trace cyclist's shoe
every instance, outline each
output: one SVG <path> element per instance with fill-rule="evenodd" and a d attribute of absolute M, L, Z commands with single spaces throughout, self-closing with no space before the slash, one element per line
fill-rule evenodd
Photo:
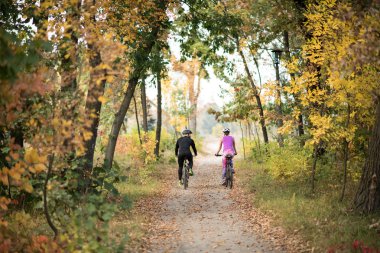
<path fill-rule="evenodd" d="M 189 175 L 192 176 L 194 175 L 192 168 L 190 168 L 189 171 Z"/>
<path fill-rule="evenodd" d="M 222 181 L 221 185 L 225 186 L 226 184 L 226 178 L 223 178 Z"/>
<path fill-rule="evenodd" d="M 235 174 L 235 170 L 233 168 L 232 170 L 232 174 Z"/>
<path fill-rule="evenodd" d="M 183 184 L 182 180 L 179 180 L 178 182 L 178 186 L 181 187 L 183 186 Z"/>

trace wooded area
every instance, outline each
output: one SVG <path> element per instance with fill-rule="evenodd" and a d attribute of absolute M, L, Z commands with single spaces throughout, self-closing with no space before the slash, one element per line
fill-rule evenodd
<path fill-rule="evenodd" d="M 126 183 L 126 170 L 144 171 L 166 161 L 168 152 L 174 157 L 174 144 L 181 130 L 188 126 L 200 142 L 199 98 L 203 91 L 201 81 L 210 77 L 210 72 L 232 88 L 225 91 L 230 97 L 221 108 L 209 108 L 208 112 L 220 122 L 240 125 L 245 158 L 265 163 L 271 176 L 279 180 L 308 182 L 311 197 L 317 195 L 319 183 L 326 179 L 334 185 L 331 189 L 339 194 L 338 202 L 351 197 L 347 209 L 362 215 L 377 215 L 380 210 L 380 12 L 380 1 L 322 0 L 234 0 L 104 0 L 38 0 L 3 0 L 0 7 L 0 252 L 111 252 L 122 251 L 124 241 L 116 243 L 109 233 L 109 223 L 115 215 L 128 208 L 128 196 L 119 193 L 118 184 Z M 263 63 L 269 59 L 273 80 L 263 83 Z M 117 155 L 128 156 L 130 166 L 122 169 L 116 159 Z M 180 60 L 171 53 L 170 41 L 175 41 L 180 50 Z M 184 75 L 180 82 L 173 81 L 173 71 Z M 147 95 L 148 88 L 156 91 L 154 100 Z M 130 118 L 134 118 L 138 133 L 134 132 Z"/>

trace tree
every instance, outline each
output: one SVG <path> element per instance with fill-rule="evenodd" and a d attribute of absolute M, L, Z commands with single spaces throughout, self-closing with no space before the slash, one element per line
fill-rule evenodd
<path fill-rule="evenodd" d="M 165 11 L 166 11 L 168 5 L 168 1 L 157 1 L 159 2 L 154 2 L 152 6 L 148 5 L 145 5 L 148 17 L 150 22 L 146 28 L 147 31 L 142 31 L 140 35 L 141 40 L 140 40 L 136 50 L 132 54 L 133 63 L 132 72 L 130 75 L 128 82 L 128 87 L 126 91 L 122 102 L 118 111 L 115 115 L 115 118 L 110 132 L 104 160 L 104 167 L 108 169 L 112 167 L 113 160 L 116 144 L 120 129 L 134 93 L 137 84 L 144 74 L 147 68 L 145 65 L 156 42 L 155 41 L 160 37 L 162 32 L 168 28 L 168 22 Z"/>

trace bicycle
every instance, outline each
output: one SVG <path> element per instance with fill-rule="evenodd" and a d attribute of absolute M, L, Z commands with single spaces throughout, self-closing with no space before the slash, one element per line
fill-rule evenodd
<path fill-rule="evenodd" d="M 233 186 L 233 168 L 232 161 L 233 155 L 229 154 L 228 154 L 225 156 L 226 160 L 226 171 L 225 175 L 226 179 L 225 183 L 225 187 L 229 187 L 231 190 Z M 215 155 L 217 156 L 221 156 L 223 155 L 217 154 Z"/>
<path fill-rule="evenodd" d="M 184 161 L 184 165 L 182 169 L 182 181 L 185 191 L 188 187 L 189 173 L 189 162 L 187 159 Z"/>

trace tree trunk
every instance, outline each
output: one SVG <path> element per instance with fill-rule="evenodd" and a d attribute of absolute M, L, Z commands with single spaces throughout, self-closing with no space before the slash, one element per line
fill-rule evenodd
<path fill-rule="evenodd" d="M 254 127 L 257 138 L 257 142 L 259 150 L 260 155 L 261 153 L 261 143 L 260 138 L 257 127 L 255 121 L 254 123 Z"/>
<path fill-rule="evenodd" d="M 248 138 L 250 142 L 252 141 L 251 130 L 251 124 L 249 120 L 247 118 L 247 126 L 246 124 Z"/>
<path fill-rule="evenodd" d="M 243 50 L 239 50 L 239 53 L 243 61 L 246 73 L 250 82 L 252 89 L 253 89 L 255 98 L 259 109 L 260 121 L 261 126 L 263 135 L 263 138 L 265 143 L 269 143 L 268 135 L 267 130 L 265 123 L 265 120 L 263 107 L 261 101 L 260 94 L 259 96 L 258 90 L 250 73 L 249 70 L 245 57 L 242 51 Z"/>
<path fill-rule="evenodd" d="M 288 31 L 284 31 L 283 36 L 284 43 L 285 55 L 288 61 L 292 60 L 291 59 L 290 50 L 289 35 Z M 297 129 L 298 127 L 298 131 L 299 137 L 300 137 L 304 135 L 303 117 L 302 113 L 300 113 L 297 118 L 298 124 Z M 300 103 L 300 99 L 299 99 L 297 94 L 293 94 L 297 106 L 301 107 Z M 305 140 L 301 138 L 300 143 L 301 146 L 303 147 L 305 144 Z M 290 75 L 292 81 L 294 81 L 295 77 L 295 75 L 296 74 L 292 73 Z"/>
<path fill-rule="evenodd" d="M 146 133 L 148 130 L 148 111 L 147 106 L 146 89 L 145 82 L 146 81 L 142 80 L 141 85 L 141 102 L 142 106 L 143 122 L 143 131 Z"/>
<path fill-rule="evenodd" d="M 360 182 L 354 201 L 354 206 L 356 210 L 362 213 L 368 214 L 380 210 L 380 151 L 379 153 L 380 147 L 380 97 L 377 97 L 376 112 L 375 118 L 376 118 L 369 144 L 368 155 L 365 162 Z"/>
<path fill-rule="evenodd" d="M 104 168 L 109 169 L 112 167 L 114 155 L 115 150 L 118 136 L 127 111 L 129 109 L 130 103 L 134 93 L 138 81 L 141 76 L 144 69 L 143 63 L 147 60 L 150 53 L 154 45 L 160 29 L 161 27 L 157 26 L 152 29 L 151 36 L 147 36 L 147 40 L 145 44 L 135 53 L 135 57 L 137 61 L 135 68 L 128 82 L 128 87 L 126 92 L 125 92 L 123 100 L 117 113 L 115 114 L 115 118 L 113 122 L 106 150 L 104 162 Z"/>
<path fill-rule="evenodd" d="M 259 68 L 259 64 L 257 58 L 253 56 L 253 58 L 257 71 L 258 74 L 260 87 L 262 87 L 262 82 L 261 73 Z"/>
<path fill-rule="evenodd" d="M 197 108 L 198 100 L 200 93 L 201 90 L 200 87 L 202 75 L 202 66 L 199 66 L 198 76 L 197 85 L 194 101 L 193 110 L 194 114 L 193 115 L 194 126 L 193 131 L 195 137 L 197 133 Z"/>
<path fill-rule="evenodd" d="M 344 201 L 343 200 L 345 192 L 347 177 L 347 167 L 349 152 L 349 143 L 346 137 L 343 142 L 343 151 L 344 155 L 343 166 L 343 183 L 342 190 L 341 194 L 340 201 Z M 350 119 L 351 109 L 349 104 L 348 103 L 347 110 L 347 117 L 345 127 L 347 130 L 350 124 Z"/>
<path fill-rule="evenodd" d="M 313 161 L 311 175 L 311 192 L 314 193 L 315 187 L 315 177 L 316 167 L 317 163 L 318 155 L 319 144 L 315 144 L 317 145 L 314 145 L 313 157 Z"/>
<path fill-rule="evenodd" d="M 283 147 L 284 145 L 283 135 L 282 134 L 278 132 L 281 127 L 283 126 L 282 111 L 281 92 L 281 86 L 279 70 L 279 59 L 275 61 L 276 79 L 277 87 L 276 96 L 275 107 L 277 115 L 276 125 L 277 125 L 277 140 L 280 147 Z"/>
<path fill-rule="evenodd" d="M 141 136 L 140 127 L 138 115 L 137 105 L 136 100 L 134 95 L 133 98 L 134 104 L 135 114 L 136 122 L 137 126 L 138 134 L 140 145 L 142 145 L 142 140 Z"/>
<path fill-rule="evenodd" d="M 54 160 L 54 154 L 52 154 L 49 158 L 48 168 L 47 173 L 44 184 L 43 193 L 43 199 L 44 211 L 45 217 L 48 223 L 48 224 L 53 231 L 54 233 L 54 238 L 57 238 L 58 234 L 58 230 L 54 224 L 53 224 L 48 208 L 47 189 L 48 181 L 49 181 L 53 166 Z"/>
<path fill-rule="evenodd" d="M 189 125 L 188 125 L 193 134 L 196 134 L 196 121 L 197 99 L 194 85 L 195 83 L 195 79 L 197 71 L 199 74 L 198 60 L 194 59 L 190 62 L 191 64 L 191 68 L 187 71 L 188 85 L 188 90 L 190 106 Z"/>
<path fill-rule="evenodd" d="M 89 50 L 91 54 L 90 59 L 91 70 L 89 88 L 86 101 L 86 114 L 91 122 L 91 124 L 88 130 L 92 134 L 90 139 L 87 141 L 85 143 L 86 152 L 84 156 L 85 161 L 83 174 L 85 182 L 84 183 L 84 190 L 86 190 L 90 184 L 90 180 L 89 180 L 93 166 L 93 162 L 96 144 L 98 128 L 99 126 L 102 103 L 99 99 L 104 93 L 106 80 L 105 75 L 105 71 L 98 70 L 101 63 L 101 56 L 99 50 L 95 49 L 93 44 L 89 44 Z M 99 79 L 101 79 L 99 84 Z"/>
<path fill-rule="evenodd" d="M 246 159 L 245 144 L 244 137 L 243 128 L 240 120 L 239 122 L 241 133 L 242 138 L 243 152 L 243 157 L 244 161 Z"/>
<path fill-rule="evenodd" d="M 115 118 L 113 122 L 105 154 L 104 167 L 108 169 L 112 167 L 114 155 L 115 150 L 118 136 L 120 131 L 121 126 L 123 123 L 127 110 L 128 111 L 134 92 L 134 91 L 138 81 L 138 77 L 134 76 L 129 80 L 128 85 L 127 91 L 125 92 L 123 100 L 118 111 L 115 115 Z"/>
<path fill-rule="evenodd" d="M 156 135 L 156 144 L 154 152 L 157 158 L 158 156 L 159 158 L 159 151 L 161 135 L 162 116 L 162 103 L 161 84 L 161 73 L 157 73 L 157 116 Z"/>

